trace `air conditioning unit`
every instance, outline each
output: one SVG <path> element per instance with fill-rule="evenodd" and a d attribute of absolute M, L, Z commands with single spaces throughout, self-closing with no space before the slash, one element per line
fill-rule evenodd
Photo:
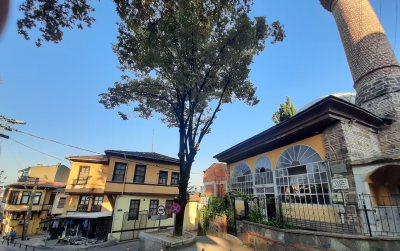
<path fill-rule="evenodd" d="M 24 224 L 24 220 L 19 220 L 18 223 L 19 225 Z"/>

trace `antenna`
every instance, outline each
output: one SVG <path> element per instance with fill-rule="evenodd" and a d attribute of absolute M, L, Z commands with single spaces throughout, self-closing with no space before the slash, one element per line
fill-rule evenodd
<path fill-rule="evenodd" d="M 153 128 L 152 135 L 152 151 L 153 153 L 153 148 L 154 134 L 154 130 Z"/>

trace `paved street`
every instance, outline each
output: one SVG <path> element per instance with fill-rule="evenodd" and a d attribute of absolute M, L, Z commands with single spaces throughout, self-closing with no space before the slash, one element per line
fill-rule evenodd
<path fill-rule="evenodd" d="M 187 248 L 181 249 L 183 251 L 201 251 L 203 247 L 205 251 L 212 251 L 216 250 L 221 251 L 250 251 L 254 250 L 248 247 L 239 245 L 217 237 L 207 236 L 197 236 L 197 243 Z M 110 251 L 125 251 L 128 245 L 131 251 L 138 251 L 138 245 L 139 245 L 138 241 L 132 241 L 128 242 L 119 243 L 119 245 L 102 248 L 99 250 Z M 6 243 L 2 244 L 0 243 L 0 251 L 25 250 L 25 246 L 19 249 L 19 245 L 14 246 L 10 244 L 8 247 Z M 35 248 L 35 251 L 49 251 L 49 249 L 43 249 Z M 27 250 L 31 251 L 34 249 L 29 246 Z M 60 248 L 59 250 L 64 250 Z"/>

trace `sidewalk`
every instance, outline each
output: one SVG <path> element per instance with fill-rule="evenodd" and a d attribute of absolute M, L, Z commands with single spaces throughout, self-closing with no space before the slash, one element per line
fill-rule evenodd
<path fill-rule="evenodd" d="M 255 250 L 244 245 L 238 245 L 237 242 L 231 242 L 227 240 L 221 238 L 210 236 L 196 236 L 196 243 L 191 246 L 179 250 L 182 251 L 202 251 L 203 247 L 205 251 L 212 251 L 216 250 L 220 251 L 253 251 Z M 117 245 L 105 247 L 92 247 L 100 250 L 98 251 L 123 251 L 127 250 L 128 245 L 130 251 L 139 251 L 139 243 L 137 239 L 132 241 L 126 241 L 118 243 Z M 23 245 L 21 249 L 19 249 L 19 242 L 14 248 L 14 245 L 10 243 L 8 247 L 5 241 L 4 245 L 0 243 L 0 251 L 5 250 L 26 250 Z M 61 250 L 81 250 L 79 246 L 75 245 L 71 245 L 69 246 L 55 246 L 54 249 Z M 50 249 L 45 248 L 38 246 L 40 247 L 35 247 L 35 251 L 49 251 Z M 33 251 L 33 246 L 28 246 L 28 251 Z M 32 238 L 33 240 L 38 238 Z"/>

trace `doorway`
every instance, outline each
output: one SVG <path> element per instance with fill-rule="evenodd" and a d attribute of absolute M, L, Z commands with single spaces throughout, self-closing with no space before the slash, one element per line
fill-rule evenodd
<path fill-rule="evenodd" d="M 275 218 L 276 213 L 275 196 L 274 194 L 266 194 L 266 204 L 267 214 L 268 220 Z"/>

